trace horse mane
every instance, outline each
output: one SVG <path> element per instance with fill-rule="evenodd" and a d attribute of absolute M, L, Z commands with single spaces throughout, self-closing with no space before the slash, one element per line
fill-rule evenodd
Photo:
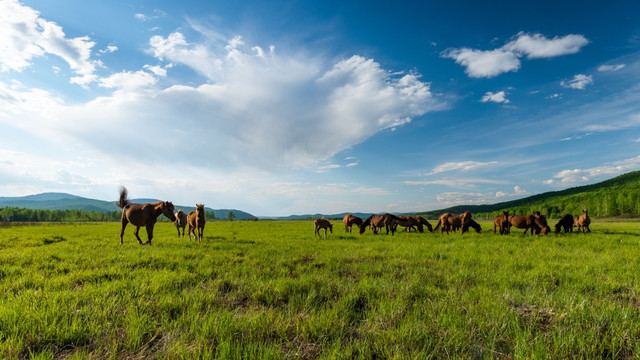
<path fill-rule="evenodd" d="M 117 204 L 119 207 L 123 209 L 125 206 L 129 204 L 129 200 L 127 199 L 128 195 L 128 192 L 126 188 L 127 187 L 121 186 L 120 190 L 120 194 L 119 201 Z"/>

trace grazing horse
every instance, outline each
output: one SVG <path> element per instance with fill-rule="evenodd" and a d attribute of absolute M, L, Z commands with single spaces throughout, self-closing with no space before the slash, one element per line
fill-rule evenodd
<path fill-rule="evenodd" d="M 442 225 L 441 232 L 443 233 L 446 231 L 448 235 L 450 231 L 454 231 L 461 228 L 462 230 L 462 234 L 468 230 L 469 226 L 469 222 L 471 219 L 471 214 L 469 211 L 465 211 L 463 214 L 459 214 L 445 213 L 440 216 L 434 230 L 435 232 Z"/>
<path fill-rule="evenodd" d="M 389 233 L 390 228 L 392 236 L 395 232 L 394 221 L 399 221 L 400 218 L 392 214 L 387 213 L 382 215 L 372 215 L 369 217 L 359 226 L 361 235 L 365 232 L 367 226 L 371 226 L 371 227 L 375 235 L 378 233 L 378 229 L 385 227 L 387 236 Z"/>
<path fill-rule="evenodd" d="M 323 217 L 322 218 L 318 218 L 314 220 L 314 228 L 315 226 L 314 235 L 314 239 L 316 236 L 320 237 L 319 233 L 320 229 L 324 229 L 324 237 L 326 241 L 327 235 L 327 227 L 332 234 L 332 231 L 333 225 L 327 220 Z"/>
<path fill-rule="evenodd" d="M 398 215 L 398 220 L 394 220 L 392 225 L 395 231 L 395 228 L 396 230 L 398 225 L 402 226 L 406 229 L 404 230 L 411 232 L 412 229 L 417 232 L 421 232 L 420 233 L 424 232 L 423 226 L 414 218 L 409 216 L 406 216 Z"/>
<path fill-rule="evenodd" d="M 588 215 L 588 210 L 583 210 L 582 214 L 577 218 L 576 222 L 578 229 L 578 231 L 582 231 L 583 233 L 587 232 L 591 232 L 589 226 L 591 221 Z"/>
<path fill-rule="evenodd" d="M 433 230 L 432 226 L 426 219 L 422 217 L 417 215 L 409 216 L 411 218 L 412 218 L 420 225 L 426 226 L 429 231 L 429 232 L 433 232 Z"/>
<path fill-rule="evenodd" d="M 190 241 L 192 232 L 195 240 L 196 238 L 200 243 L 202 241 L 206 219 L 206 214 L 204 204 L 196 204 L 196 210 L 189 212 L 187 216 L 188 232 L 189 239 Z M 198 232 L 196 237 L 196 228 Z"/>
<path fill-rule="evenodd" d="M 354 224 L 359 227 L 362 224 L 363 220 L 359 217 L 353 215 L 349 213 L 347 213 L 344 217 L 342 221 L 345 226 L 345 231 L 349 233 L 350 233 Z"/>
<path fill-rule="evenodd" d="M 499 215 L 494 218 L 494 235 L 496 232 L 496 228 L 500 229 L 499 230 L 500 235 L 509 234 L 510 232 L 510 227 L 508 211 L 503 211 L 503 215 Z"/>
<path fill-rule="evenodd" d="M 525 235 L 530 228 L 532 234 L 539 234 L 541 233 L 546 235 L 549 231 L 549 227 L 548 227 L 546 222 L 546 218 L 543 216 L 536 217 L 535 215 L 513 215 L 509 217 L 509 221 L 512 226 L 521 229 L 525 229 L 524 233 Z"/>
<path fill-rule="evenodd" d="M 470 227 L 474 229 L 477 233 L 481 233 L 482 230 L 480 224 L 475 221 L 476 220 L 470 219 L 469 219 L 468 223 L 468 227 Z"/>
<path fill-rule="evenodd" d="M 149 240 L 145 243 L 150 245 L 153 237 L 153 229 L 158 217 L 162 214 L 172 221 L 176 220 L 174 213 L 174 205 L 168 201 L 160 201 L 152 203 L 139 204 L 135 203 L 130 203 L 127 197 L 128 193 L 124 185 L 120 190 L 120 197 L 117 205 L 122 209 L 120 240 L 122 245 L 124 230 L 129 222 L 135 227 L 134 234 L 141 245 L 143 244 L 138 234 L 140 227 L 145 226 Z"/>
<path fill-rule="evenodd" d="M 555 232 L 556 234 L 560 233 L 563 228 L 564 232 L 564 233 L 571 232 L 573 231 L 574 219 L 572 215 L 570 214 L 564 214 L 559 221 L 555 226 Z"/>
<path fill-rule="evenodd" d="M 175 214 L 176 220 L 173 222 L 176 227 L 178 232 L 178 236 L 180 236 L 180 228 L 182 228 L 182 237 L 184 237 L 185 228 L 187 224 L 187 216 L 184 212 L 183 210 L 178 210 Z"/>

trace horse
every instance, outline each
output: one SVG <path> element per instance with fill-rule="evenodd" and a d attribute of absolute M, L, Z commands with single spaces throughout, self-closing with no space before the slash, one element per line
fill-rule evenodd
<path fill-rule="evenodd" d="M 320 218 L 316 218 L 314 221 L 314 228 L 315 226 L 314 235 L 314 239 L 317 235 L 319 238 L 320 234 L 319 233 L 320 229 L 324 229 L 324 237 L 326 241 L 327 235 L 327 227 L 332 234 L 332 231 L 333 225 L 327 220 L 324 217 Z"/>
<path fill-rule="evenodd" d="M 415 215 L 411 216 L 409 216 L 409 217 L 414 219 L 417 223 L 421 225 L 426 226 L 429 231 L 429 232 L 433 232 L 433 230 L 432 226 L 426 219 L 421 216 Z"/>
<path fill-rule="evenodd" d="M 364 221 L 360 218 L 349 213 L 347 213 L 344 217 L 342 221 L 345 226 L 345 231 L 349 233 L 351 232 L 352 226 L 354 224 L 359 227 L 362 223 Z"/>
<path fill-rule="evenodd" d="M 204 204 L 196 204 L 196 210 L 193 210 L 188 213 L 187 218 L 188 228 L 189 226 L 188 233 L 189 239 L 190 241 L 192 232 L 194 236 L 194 240 L 197 239 L 199 243 L 202 241 L 206 219 L 206 214 Z M 198 233 L 196 237 L 196 228 Z"/>
<path fill-rule="evenodd" d="M 578 231 L 582 231 L 582 233 L 589 232 L 590 232 L 590 230 L 589 226 L 591 221 L 588 215 L 588 210 L 583 210 L 582 214 L 577 218 L 576 222 L 578 227 Z"/>
<path fill-rule="evenodd" d="M 187 216 L 184 212 L 183 210 L 179 210 L 175 213 L 176 221 L 175 219 L 174 224 L 176 227 L 178 232 L 178 236 L 180 236 L 180 228 L 182 228 L 182 237 L 184 237 L 185 228 L 187 224 Z"/>
<path fill-rule="evenodd" d="M 509 234 L 510 232 L 510 227 L 508 211 L 503 211 L 503 215 L 499 215 L 495 217 L 494 218 L 494 235 L 496 232 L 496 228 L 500 229 L 499 230 L 500 235 Z"/>
<path fill-rule="evenodd" d="M 471 213 L 468 211 L 463 212 L 465 213 L 459 214 L 445 213 L 440 216 L 434 230 L 435 232 L 442 225 L 441 232 L 443 234 L 445 230 L 448 235 L 450 231 L 454 231 L 458 229 L 462 229 L 462 234 L 468 230 L 469 224 L 469 220 L 471 220 Z"/>
<path fill-rule="evenodd" d="M 574 221 L 574 217 L 570 214 L 564 214 L 559 221 L 555 226 L 555 234 L 556 234 L 560 233 L 562 229 L 564 229 L 564 233 L 571 232 L 573 232 Z"/>
<path fill-rule="evenodd" d="M 521 229 L 525 229 L 524 233 L 525 235 L 530 228 L 532 236 L 534 233 L 539 234 L 541 233 L 546 235 L 550 230 L 546 222 L 546 218 L 543 216 L 536 217 L 535 215 L 513 215 L 509 217 L 509 223 L 514 227 Z"/>
<path fill-rule="evenodd" d="M 391 229 L 391 234 L 393 235 L 395 231 L 395 227 L 393 226 L 393 222 L 401 219 L 392 214 L 386 213 L 382 215 L 371 215 L 359 226 L 361 235 L 365 232 L 367 226 L 371 226 L 374 234 L 378 234 L 378 230 L 385 226 L 387 235 L 389 234 L 389 230 Z"/>
<path fill-rule="evenodd" d="M 482 230 L 480 224 L 478 223 L 474 220 L 473 219 L 469 219 L 468 223 L 468 227 L 470 227 L 474 229 L 477 233 L 481 233 Z"/>
<path fill-rule="evenodd" d="M 402 226 L 406 229 L 404 230 L 411 232 L 412 229 L 417 232 L 421 232 L 420 233 L 424 232 L 423 226 L 414 218 L 409 216 L 406 216 L 398 215 L 398 220 L 393 220 L 393 226 L 394 232 L 398 225 Z"/>
<path fill-rule="evenodd" d="M 136 227 L 134 233 L 140 245 L 146 244 L 151 245 L 153 234 L 153 229 L 158 217 L 162 214 L 172 221 L 176 220 L 174 213 L 174 205 L 168 201 L 160 201 L 152 203 L 139 204 L 135 203 L 130 203 L 127 197 L 129 192 L 123 185 L 120 190 L 120 198 L 117 204 L 122 210 L 120 240 L 122 246 L 123 240 L 124 231 L 128 223 Z M 143 243 L 138 234 L 139 230 L 142 225 L 146 227 L 148 238 L 147 242 Z"/>

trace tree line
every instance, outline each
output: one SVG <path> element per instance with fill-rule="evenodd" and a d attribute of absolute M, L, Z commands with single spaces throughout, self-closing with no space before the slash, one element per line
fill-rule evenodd
<path fill-rule="evenodd" d="M 78 210 L 53 210 L 33 209 L 13 207 L 0 208 L 0 222 L 103 222 L 120 221 L 122 214 L 120 210 L 109 212 Z M 217 220 L 213 212 L 206 211 L 206 219 L 209 221 Z M 235 220 L 235 215 L 231 211 L 226 220 Z M 161 216 L 158 221 L 170 221 Z"/>

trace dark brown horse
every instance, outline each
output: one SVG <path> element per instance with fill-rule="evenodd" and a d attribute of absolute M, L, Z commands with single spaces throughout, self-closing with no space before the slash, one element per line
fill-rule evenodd
<path fill-rule="evenodd" d="M 571 232 L 573 231 L 574 221 L 574 217 L 570 214 L 564 214 L 559 221 L 555 226 L 555 233 L 557 234 L 561 232 L 561 230 L 564 230 L 564 233 Z"/>
<path fill-rule="evenodd" d="M 414 219 L 417 223 L 421 225 L 426 226 L 429 231 L 429 232 L 433 232 L 433 229 L 431 224 L 424 218 L 418 215 L 412 215 L 414 216 L 409 216 L 409 217 Z"/>
<path fill-rule="evenodd" d="M 182 237 L 184 237 L 185 228 L 187 224 L 187 216 L 184 212 L 183 210 L 178 210 L 175 214 L 176 220 L 173 222 L 176 227 L 178 232 L 178 236 L 180 236 L 181 235 L 180 230 L 181 227 L 182 229 Z"/>
<path fill-rule="evenodd" d="M 359 217 L 353 215 L 349 213 L 347 213 L 344 217 L 342 221 L 345 226 L 345 231 L 349 233 L 350 233 L 354 224 L 359 227 L 363 222 L 363 220 Z"/>
<path fill-rule="evenodd" d="M 510 233 L 510 229 L 509 216 L 507 211 L 503 211 L 503 215 L 499 215 L 495 217 L 494 218 L 494 235 L 496 232 L 496 228 L 499 229 L 499 233 L 502 235 Z"/>
<path fill-rule="evenodd" d="M 386 228 L 386 233 L 388 236 L 390 228 L 392 236 L 395 231 L 395 227 L 393 227 L 393 222 L 399 220 L 399 218 L 392 214 L 387 213 L 382 215 L 372 215 L 366 219 L 365 218 L 364 222 L 359 226 L 361 235 L 365 232 L 367 226 L 371 226 L 374 234 L 377 234 L 379 229 L 383 227 Z"/>
<path fill-rule="evenodd" d="M 189 241 L 191 238 L 192 232 L 195 240 L 196 238 L 200 243 L 202 241 L 206 219 L 206 214 L 204 204 L 196 204 L 196 209 L 189 212 L 187 216 L 188 230 Z M 198 232 L 196 236 L 196 234 L 196 228 Z"/>
<path fill-rule="evenodd" d="M 588 210 L 583 210 L 582 214 L 576 219 L 576 223 L 578 228 L 578 231 L 582 231 L 583 233 L 588 232 L 590 232 L 590 227 L 589 229 L 590 223 L 590 219 L 588 215 Z"/>
<path fill-rule="evenodd" d="M 418 223 L 417 219 L 413 218 L 414 217 L 398 215 L 398 220 L 394 220 L 392 225 L 395 231 L 399 225 L 405 228 L 405 231 L 411 232 L 411 230 L 422 233 L 424 230 L 422 224 Z"/>
<path fill-rule="evenodd" d="M 450 231 L 454 231 L 458 229 L 462 229 L 462 233 L 468 231 L 469 226 L 469 222 L 471 219 L 471 213 L 468 211 L 463 212 L 465 213 L 459 214 L 445 213 L 440 216 L 434 230 L 435 232 L 442 225 L 441 232 L 443 233 L 446 231 L 448 235 Z"/>
<path fill-rule="evenodd" d="M 120 196 L 118 205 L 122 210 L 120 240 L 122 245 L 124 231 L 128 223 L 130 223 L 135 226 L 134 234 L 141 245 L 143 244 L 138 234 L 140 227 L 145 226 L 147 231 L 148 241 L 145 243 L 150 245 L 153 237 L 153 229 L 158 217 L 162 214 L 172 221 L 176 220 L 174 213 L 174 206 L 171 202 L 163 201 L 142 204 L 130 203 L 127 197 L 127 189 L 123 186 L 120 190 Z"/>
<path fill-rule="evenodd" d="M 332 234 L 332 229 L 333 227 L 331 223 L 323 217 L 324 218 L 318 218 L 314 220 L 314 239 L 316 236 L 320 237 L 320 232 L 319 234 L 320 229 L 324 229 L 324 237 L 326 241 L 327 235 L 327 228 Z"/>
<path fill-rule="evenodd" d="M 512 226 L 521 229 L 525 229 L 524 234 L 531 229 L 531 234 L 539 234 L 541 233 L 545 235 L 550 231 L 549 227 L 547 225 L 546 219 L 544 216 L 526 215 L 513 215 L 509 217 L 509 221 Z"/>

